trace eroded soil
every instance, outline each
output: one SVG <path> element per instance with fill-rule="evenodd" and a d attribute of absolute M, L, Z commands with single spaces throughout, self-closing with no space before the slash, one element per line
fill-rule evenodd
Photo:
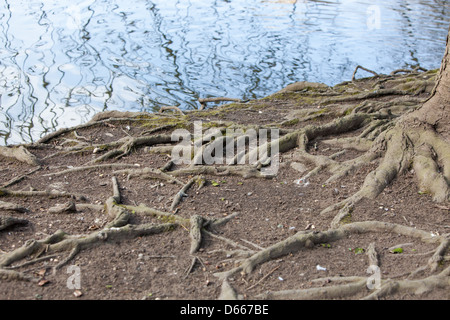
<path fill-rule="evenodd" d="M 368 173 L 375 169 L 379 161 L 369 162 L 331 183 L 324 183 L 331 176 L 327 170 L 310 177 L 305 185 L 297 181 L 316 166 L 298 156 L 295 148 L 282 153 L 277 174 L 269 178 L 203 173 L 201 186 L 196 182 L 186 190 L 181 202 L 171 209 L 174 197 L 195 174 L 176 175 L 181 185 L 157 177 L 133 176 L 118 171 L 127 167 L 100 167 L 64 173 L 61 171 L 83 166 L 107 152 L 93 147 L 107 144 L 128 136 L 139 137 L 150 129 L 159 128 L 154 134 L 170 134 L 176 125 L 200 120 L 218 126 L 231 123 L 261 125 L 293 130 L 309 124 L 320 125 L 330 121 L 337 115 L 326 112 L 361 105 L 365 100 L 323 103 L 323 99 L 336 97 L 345 86 L 333 88 L 335 95 L 325 96 L 317 89 L 280 93 L 262 100 L 230 104 L 180 116 L 170 113 L 145 117 L 106 121 L 61 134 L 41 145 L 26 147 L 41 162 L 38 167 L 10 158 L 0 157 L 0 183 L 6 191 L 54 191 L 53 195 L 14 195 L 2 193 L 1 201 L 16 204 L 28 210 L 0 210 L 1 217 L 13 217 L 24 221 L 0 231 L 0 259 L 27 246 L 31 240 L 42 241 L 62 230 L 68 235 L 83 237 L 103 229 L 112 219 L 106 212 L 105 202 L 113 195 L 113 176 L 117 179 L 120 192 L 120 204 L 126 206 L 143 206 L 165 212 L 167 216 L 147 215 L 132 209 L 127 224 L 134 225 L 173 223 L 172 216 L 184 218 L 177 226 L 156 234 L 119 238 L 107 238 L 74 252 L 70 250 L 50 251 L 53 241 L 48 241 L 49 251 L 32 252 L 2 267 L 0 299 L 42 299 L 47 300 L 92 299 L 190 299 L 209 300 L 218 299 L 223 292 L 224 279 L 218 275 L 236 268 L 245 259 L 301 232 L 316 233 L 329 230 L 336 211 L 326 214 L 319 214 L 327 207 L 349 197 L 360 189 Z M 373 274 L 367 271 L 371 263 L 367 254 L 371 243 L 376 250 L 381 281 L 389 280 L 420 279 L 438 274 L 449 267 L 448 259 L 440 261 L 436 269 L 424 268 L 439 247 L 436 243 L 386 230 L 382 232 L 353 233 L 342 239 L 309 244 L 292 252 L 268 259 L 248 273 L 236 272 L 225 278 L 239 299 L 274 298 L 270 293 L 301 289 L 326 288 L 343 283 L 352 283 L 351 278 L 366 279 Z M 400 225 L 429 232 L 430 237 L 448 235 L 450 231 L 449 203 L 437 203 L 418 186 L 414 171 L 401 173 L 376 199 L 362 199 L 342 223 L 377 221 Z M 106 159 L 100 164 L 129 164 L 134 168 L 162 168 L 170 159 L 170 153 L 154 152 L 153 146 L 141 145 L 122 157 Z M 191 254 L 190 226 L 184 222 L 197 215 L 210 220 L 232 217 L 224 223 L 203 228 L 200 249 Z M 438 286 L 432 290 L 401 291 L 385 297 L 388 299 L 450 299 L 449 290 Z M 373 97 L 369 102 L 402 101 L 418 101 L 427 97 L 429 88 L 403 96 L 396 94 Z M 309 154 L 330 156 L 343 149 L 324 143 L 325 137 L 320 137 L 308 144 Z M 353 95 L 371 90 L 378 77 L 357 81 L 347 92 L 354 91 Z M 357 299 L 369 296 L 373 291 L 364 284 L 355 294 L 331 297 L 345 299 Z M 347 148 L 347 152 L 338 155 L 334 160 L 342 163 L 362 155 L 363 151 Z M 76 210 L 52 214 L 50 209 L 73 200 Z M 328 135 L 326 139 L 355 136 L 364 131 L 365 127 L 338 135 Z M 81 282 L 79 288 L 74 287 L 72 266 L 78 267 Z M 5 272 L 10 271 L 27 276 L 22 280 Z M 174 165 L 167 173 L 175 172 L 180 166 Z M 302 114 L 298 112 L 313 109 L 317 111 Z M 406 74 L 391 79 L 407 79 Z M 75 150 L 81 142 L 84 149 Z M 281 299 L 293 298 L 281 295 Z"/>

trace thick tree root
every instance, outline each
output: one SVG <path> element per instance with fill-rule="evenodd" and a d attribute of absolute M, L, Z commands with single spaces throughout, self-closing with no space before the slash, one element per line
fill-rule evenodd
<path fill-rule="evenodd" d="M 201 245 L 202 237 L 202 232 L 201 230 L 203 226 L 203 219 L 200 215 L 195 215 L 191 217 L 190 222 L 190 231 L 191 243 L 190 254 L 193 254 L 197 252 Z"/>
<path fill-rule="evenodd" d="M 24 146 L 12 147 L 8 147 L 0 146 L 0 155 L 9 158 L 13 158 L 17 160 L 33 166 L 40 166 L 40 162 L 35 155 L 34 155 L 27 150 Z"/>
<path fill-rule="evenodd" d="M 432 124 L 404 119 L 403 114 L 413 114 L 434 81 L 435 72 L 420 73 L 414 71 L 402 76 L 394 74 L 386 76 L 376 74 L 371 81 L 372 87 L 363 87 L 365 82 L 354 79 L 348 83 L 333 87 L 305 82 L 295 83 L 268 98 L 244 105 L 240 100 L 218 98 L 236 103 L 211 111 L 206 110 L 169 116 L 123 113 L 102 113 L 88 124 L 58 131 L 43 138 L 37 143 L 17 148 L 2 148 L 1 155 L 38 167 L 30 172 L 8 182 L 0 190 L 0 196 L 5 198 L 24 197 L 28 200 L 34 198 L 65 199 L 63 204 L 54 205 L 54 199 L 46 212 L 75 215 L 86 208 L 103 215 L 104 222 L 84 234 L 69 234 L 61 229 L 41 240 L 28 240 L 21 246 L 0 255 L 0 279 L 37 281 L 19 270 L 58 257 L 58 262 L 51 267 L 56 271 L 86 250 L 110 242 L 120 242 L 170 231 L 179 227 L 188 234 L 190 263 L 185 275 L 193 278 L 208 269 L 203 255 L 216 253 L 227 255 L 226 262 L 235 264 L 227 270 L 214 274 L 219 278 L 220 292 L 219 299 L 241 299 L 251 294 L 260 299 L 337 299 L 357 297 L 368 299 L 384 298 L 400 293 L 422 293 L 436 288 L 449 289 L 450 268 L 441 269 L 448 260 L 449 236 L 398 224 L 376 221 L 353 221 L 359 202 L 365 198 L 376 199 L 385 188 L 406 171 L 414 172 L 421 193 L 429 194 L 442 210 L 448 210 L 450 173 L 450 148 L 447 140 Z M 358 191 L 322 210 L 320 218 L 329 219 L 330 229 L 322 231 L 308 228 L 267 247 L 260 246 L 243 236 L 236 239 L 222 233 L 221 228 L 235 218 L 245 217 L 248 212 L 227 212 L 227 217 L 213 218 L 193 212 L 189 201 L 183 201 L 187 194 L 194 199 L 197 194 L 208 191 L 206 182 L 213 176 L 224 176 L 276 180 L 278 174 L 267 170 L 284 153 L 312 167 L 302 178 L 303 182 L 325 176 L 323 185 L 335 183 L 369 164 L 375 167 L 365 178 Z M 370 276 L 327 277 L 330 284 L 323 286 L 324 277 L 312 281 L 313 288 L 262 292 L 261 288 L 282 265 L 278 265 L 253 284 L 245 283 L 242 294 L 233 288 L 233 283 L 240 274 L 244 279 L 265 263 L 297 252 L 315 250 L 315 246 L 369 233 L 393 234 L 414 238 L 436 247 L 424 255 L 426 261 L 400 279 L 383 279 L 376 290 L 369 289 Z M 111 178 L 112 194 L 103 201 L 89 204 L 86 196 L 71 192 L 13 190 L 12 186 L 42 169 L 50 170 L 38 178 L 61 179 L 66 175 L 82 175 L 98 169 L 104 170 Z M 148 183 L 135 178 L 152 179 L 172 183 L 180 187 L 177 192 L 168 196 L 167 212 L 141 204 L 121 195 L 119 183 Z M 221 118 L 226 111 L 253 112 L 264 105 L 286 99 L 296 107 L 283 114 L 287 117 L 265 122 L 272 125 L 235 123 Z M 278 133 L 254 149 L 248 148 L 223 163 L 207 163 L 203 156 L 223 151 L 230 140 L 236 145 L 251 138 L 247 130 L 278 129 Z M 198 141 L 191 135 L 187 148 L 190 162 L 180 164 L 168 155 L 176 150 L 169 131 L 178 128 L 192 128 L 192 121 L 200 118 L 208 126 Z M 107 126 L 120 132 L 120 121 L 144 125 L 139 133 L 124 132 L 126 136 L 101 145 L 92 143 L 84 130 Z M 155 157 L 164 164 L 160 169 L 118 162 L 121 158 L 131 156 L 136 149 L 145 146 L 151 147 L 143 156 Z M 61 155 L 87 156 L 98 157 L 79 167 L 46 167 L 46 163 Z M 368 267 L 373 271 L 380 266 L 380 258 L 372 242 L 366 251 Z M 0 202 L 0 209 L 28 215 L 29 209 L 7 200 Z M 1 217 L 0 230 L 31 221 L 14 217 Z M 220 248 L 207 253 L 201 247 L 210 242 L 221 244 Z M 56 152 L 39 159 L 27 150 L 39 151 Z M 227 136 L 226 129 L 242 130 L 241 136 Z M 149 193 L 143 186 L 147 199 L 165 195 Z M 324 145 L 333 150 L 327 153 L 317 146 Z M 273 150 L 277 150 L 276 157 L 267 157 Z M 193 145 L 199 153 L 189 152 Z M 146 223 L 133 224 L 142 218 Z M 211 116 L 219 120 L 204 121 Z M 194 267 L 203 264 L 201 272 Z M 206 130 L 217 127 L 213 134 Z M 259 154 L 267 154 L 264 158 L 257 158 Z M 353 159 L 346 156 L 357 153 Z M 199 186 L 195 193 L 190 189 Z"/>
<path fill-rule="evenodd" d="M 13 270 L 9 270 L 1 269 L 0 267 L 0 279 L 6 281 L 21 281 L 38 282 L 40 278 L 36 278 L 32 276 L 19 272 Z"/>
<path fill-rule="evenodd" d="M 0 210 L 10 211 L 23 212 L 27 212 L 28 210 L 28 209 L 22 206 L 12 203 L 8 202 L 0 201 Z"/>
<path fill-rule="evenodd" d="M 352 282 L 345 284 L 338 285 L 330 287 L 326 287 L 306 289 L 298 289 L 286 290 L 274 292 L 268 292 L 257 296 L 257 298 L 274 300 L 278 299 L 289 300 L 287 299 L 304 300 L 331 299 L 342 298 L 347 298 L 353 296 L 366 289 L 366 279 L 361 279 L 361 280 Z"/>
<path fill-rule="evenodd" d="M 400 225 L 375 221 L 365 221 L 352 223 L 322 232 L 306 232 L 302 231 L 259 252 L 246 259 L 237 267 L 215 275 L 224 281 L 238 273 L 245 275 L 250 273 L 259 265 L 268 261 L 309 248 L 322 243 L 329 243 L 346 238 L 352 234 L 359 234 L 373 232 L 387 232 L 417 238 L 425 242 L 439 244 L 435 254 L 430 260 L 429 264 L 434 271 L 437 261 L 443 261 L 442 253 L 448 249 L 448 239 L 443 236 L 436 236 L 431 233 L 413 228 Z M 258 298 L 271 299 L 325 299 L 344 298 L 368 291 L 367 286 L 368 278 L 360 277 L 351 278 L 350 283 L 320 288 L 287 290 L 278 292 L 267 292 L 258 296 Z M 387 294 L 392 294 L 398 290 L 406 290 L 420 292 L 434 288 L 448 288 L 450 284 L 450 267 L 438 275 L 419 280 L 386 281 L 377 292 L 370 294 L 367 298 L 381 297 Z M 373 244 L 370 244 L 367 254 L 370 266 L 378 266 L 378 258 Z"/>
<path fill-rule="evenodd" d="M 169 143 L 172 141 L 172 137 L 169 135 L 164 135 L 152 135 L 136 137 L 126 137 L 121 139 L 121 141 L 117 141 L 122 145 L 119 148 L 112 150 L 101 156 L 91 162 L 95 163 L 101 162 L 113 158 L 117 159 L 124 156 L 128 155 L 132 149 L 144 145 L 149 146 L 157 144 Z"/>
<path fill-rule="evenodd" d="M 9 216 L 0 216 L 0 231 L 1 231 L 15 225 L 20 225 L 27 224 L 29 220 L 21 219 Z"/>

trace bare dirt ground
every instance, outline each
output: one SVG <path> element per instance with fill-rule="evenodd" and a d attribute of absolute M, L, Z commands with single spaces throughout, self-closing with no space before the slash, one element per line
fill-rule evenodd
<path fill-rule="evenodd" d="M 361 161 L 372 143 L 402 114 L 420 104 L 430 93 L 436 71 L 403 73 L 356 80 L 333 87 L 303 83 L 260 100 L 228 104 L 193 112 L 151 114 L 103 113 L 87 125 L 61 131 L 24 147 L 34 156 L 12 154 L 0 157 L 0 227 L 0 299 L 85 300 L 119 299 L 124 300 L 306 299 L 449 299 L 449 278 L 448 237 L 450 230 L 450 203 L 434 201 L 432 195 L 419 186 L 413 167 L 401 172 L 375 198 L 363 197 L 349 204 L 345 201 L 361 189 L 366 178 L 380 164 L 380 157 Z M 282 137 L 307 127 L 321 128 L 351 115 L 376 115 L 367 122 L 345 125 L 345 130 L 323 130 L 305 143 L 305 152 L 299 152 L 299 145 L 281 144 L 278 172 L 270 177 L 260 177 L 260 167 L 235 165 L 236 171 L 229 170 L 228 166 L 177 165 L 170 162 L 173 143 L 167 140 L 175 128 L 193 129 L 192 122 L 202 120 L 204 127 L 279 128 Z M 364 142 L 337 143 L 337 138 L 365 138 Z M 382 121 L 371 129 L 367 129 L 377 120 Z M 335 173 L 343 173 L 330 180 Z"/>

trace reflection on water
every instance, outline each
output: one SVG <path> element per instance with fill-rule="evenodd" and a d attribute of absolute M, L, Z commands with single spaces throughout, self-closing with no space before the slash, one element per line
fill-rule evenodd
<path fill-rule="evenodd" d="M 198 108 L 197 98 L 223 96 L 247 99 L 259 98 L 274 92 L 292 82 L 305 80 L 321 82 L 331 85 L 350 79 L 356 65 L 361 65 L 381 73 L 388 73 L 394 69 L 419 65 L 427 69 L 439 67 L 445 45 L 445 39 L 450 21 L 450 6 L 447 0 L 398 0 L 392 1 L 366 0 L 152 0 L 121 1 L 117 0 L 0 0 L 0 145 L 34 141 L 47 132 L 88 121 L 97 111 L 110 110 L 153 111 L 164 105 L 176 105 L 183 109 Z"/>

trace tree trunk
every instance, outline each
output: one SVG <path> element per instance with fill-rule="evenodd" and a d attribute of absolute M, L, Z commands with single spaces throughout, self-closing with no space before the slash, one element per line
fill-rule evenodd
<path fill-rule="evenodd" d="M 405 121 L 409 122 L 411 119 L 415 122 L 420 122 L 425 123 L 433 127 L 435 131 L 439 134 L 448 142 L 450 141 L 450 132 L 449 128 L 450 122 L 450 114 L 449 110 L 450 106 L 450 28 L 447 36 L 445 52 L 437 79 L 435 87 L 430 97 L 422 107 L 416 111 L 405 117 Z"/>

